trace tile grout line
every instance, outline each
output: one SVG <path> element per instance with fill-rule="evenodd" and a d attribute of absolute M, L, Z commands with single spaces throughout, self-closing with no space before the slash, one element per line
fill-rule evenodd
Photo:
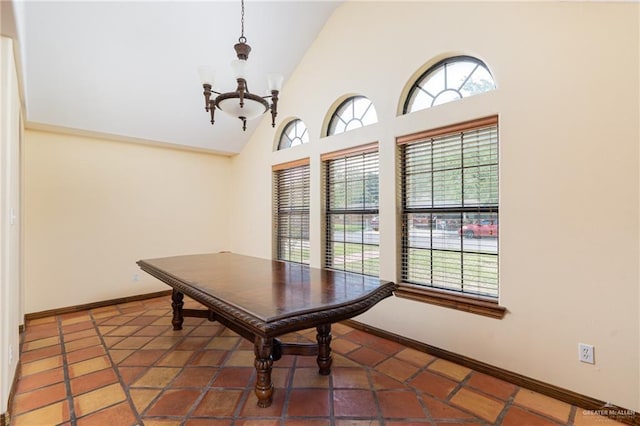
<path fill-rule="evenodd" d="M 549 422 L 552 422 L 557 425 L 568 426 L 574 425 L 571 419 L 571 414 L 573 410 L 578 407 L 570 405 L 570 409 L 568 417 L 566 422 L 563 422 L 558 419 L 553 417 L 549 415 L 523 405 L 518 404 L 513 401 L 510 407 L 514 407 L 519 409 L 522 411 L 543 419 Z"/>
<path fill-rule="evenodd" d="M 242 408 L 246 406 L 251 398 L 251 395 L 255 394 L 255 383 L 257 379 L 256 372 L 255 373 L 255 366 L 249 377 L 249 386 L 245 390 L 241 398 L 240 402 L 239 407 L 234 414 L 234 422 L 241 418 Z M 239 347 L 242 343 L 242 336 L 238 343 Z M 278 418 L 278 421 L 282 417 L 282 413 Z M 254 384 L 252 387 L 251 384 Z"/>
<path fill-rule="evenodd" d="M 335 415 L 334 392 L 333 375 L 333 368 L 335 368 L 334 361 L 334 351 L 332 350 L 330 345 L 334 337 L 331 328 L 331 324 L 329 324 L 328 346 L 329 354 L 328 354 L 331 360 L 331 364 L 330 366 L 331 370 L 328 376 L 328 387 L 329 409 L 330 422 L 331 426 L 336 426 Z M 320 353 L 320 342 L 321 338 L 319 328 L 316 328 L 316 343 L 318 346 L 318 357 Z"/>
<path fill-rule="evenodd" d="M 509 411 L 514 406 L 513 402 L 514 402 L 515 397 L 519 391 L 520 387 L 516 387 L 516 391 L 515 389 L 510 396 L 505 402 L 503 407 L 501 411 L 496 418 L 494 422 L 497 425 L 501 425 L 504 420 L 505 417 Z"/>
<path fill-rule="evenodd" d="M 449 393 L 445 401 L 449 405 L 454 407 L 473 416 L 484 425 L 494 425 L 499 424 L 498 419 L 505 409 L 506 404 L 504 403 L 500 412 L 496 417 L 493 422 L 487 420 L 471 410 L 467 407 L 456 404 L 452 401 L 453 397 L 457 395 L 459 391 L 465 388 L 465 384 L 469 381 L 475 370 L 470 369 L 470 371 L 462 380 L 458 381 L 456 380 L 457 384 Z M 431 371 L 434 373 L 438 373 L 439 376 L 455 380 L 454 378 L 438 371 Z M 481 396 L 486 396 L 493 400 L 500 399 L 493 395 L 486 394 L 482 391 Z"/>
<path fill-rule="evenodd" d="M 516 386 L 516 388 L 507 401 L 505 405 L 504 415 L 506 415 L 507 408 L 516 408 L 520 410 L 533 415 L 544 419 L 547 421 L 555 423 L 556 425 L 569 426 L 573 425 L 572 415 L 574 414 L 577 407 L 570 404 L 566 404 L 570 407 L 569 413 L 567 417 L 567 421 L 563 422 L 556 418 L 546 413 L 541 412 L 527 406 L 515 402 L 515 400 L 520 391 L 528 389 Z M 501 412 L 500 418 L 503 414 Z"/>
<path fill-rule="evenodd" d="M 423 394 L 420 390 L 410 385 L 405 381 L 403 384 L 415 392 L 417 399 L 421 406 L 425 414 L 425 418 L 429 420 L 431 423 L 431 425 L 437 425 L 437 423 L 433 418 L 432 414 L 427 405 L 424 399 Z"/>
<path fill-rule="evenodd" d="M 435 362 L 438 358 L 434 357 L 428 362 L 421 366 L 416 365 L 412 363 L 408 363 L 411 365 L 417 367 L 416 371 L 408 377 L 401 381 L 381 371 L 378 371 L 376 367 L 380 365 L 385 361 L 391 359 L 401 360 L 395 356 L 402 350 L 400 350 L 389 356 L 384 360 L 371 367 L 375 371 L 397 381 L 407 388 L 408 391 L 413 391 L 422 409 L 425 416 L 425 419 L 429 421 L 431 425 L 436 425 L 437 423 L 433 418 L 429 409 L 425 402 L 423 395 L 423 392 L 411 385 L 409 382 L 421 374 L 427 371 L 429 366 Z M 380 407 L 380 415 L 382 419 L 382 424 L 384 424 L 385 420 Z M 372 386 L 372 389 L 377 400 L 378 393 Z M 368 347 L 370 345 L 363 345 Z M 372 346 L 371 349 L 375 349 Z"/>
<path fill-rule="evenodd" d="M 409 383 L 412 380 L 424 373 L 429 373 L 456 382 L 456 386 L 448 393 L 444 399 L 438 397 L 427 392 L 427 397 L 457 409 L 460 409 L 472 416 L 474 422 L 480 422 L 484 425 L 489 425 L 487 421 L 465 408 L 452 404 L 450 400 L 458 391 L 464 387 L 464 382 L 468 381 L 474 370 L 469 373 L 460 381 L 437 370 L 432 370 L 428 368 L 442 358 L 440 358 L 433 356 L 431 360 L 421 366 L 417 366 L 416 372 L 400 383 L 414 391 L 425 413 L 425 417 L 430 421 L 432 425 L 439 423 L 432 417 L 431 412 L 426 404 L 424 397 L 425 392 L 423 392 Z M 389 377 L 386 373 L 380 372 L 380 374 L 384 374 Z"/>
<path fill-rule="evenodd" d="M 25 411 L 16 413 L 15 407 L 17 398 L 24 394 L 35 392 L 41 392 L 43 387 L 44 388 L 55 385 L 63 382 L 57 382 L 53 383 L 49 383 L 21 392 L 16 389 L 16 393 L 13 404 L 8 411 L 11 415 L 9 416 L 7 425 L 13 424 L 15 419 L 19 418 L 24 415 L 28 414 L 58 402 L 64 401 L 68 398 L 68 393 L 65 386 L 65 398 L 59 401 L 52 402 L 42 406 L 29 409 Z M 21 357 L 19 361 L 22 370 L 26 364 L 29 364 L 34 362 L 41 361 L 50 357 L 37 358 L 26 362 L 21 358 L 24 353 L 24 345 L 38 340 L 40 339 L 35 339 L 25 342 L 24 340 L 24 336 L 20 335 L 20 351 Z M 55 324 L 55 328 L 57 335 L 49 336 L 47 338 L 57 337 L 60 341 L 60 331 L 56 319 Z M 15 386 L 19 387 L 19 383 L 25 376 L 22 374 L 17 380 L 18 384 Z M 62 351 L 61 344 L 59 341 L 54 345 L 48 345 L 51 346 L 59 345 L 61 351 Z M 31 351 L 38 351 L 47 347 L 41 347 L 43 348 L 32 349 Z M 64 363 L 60 367 L 64 374 Z M 32 374 L 44 373 L 42 371 Z M 62 360 L 62 352 L 59 354 Z"/>
<path fill-rule="evenodd" d="M 430 412 L 426 406 L 422 397 L 422 394 L 419 390 L 408 384 L 409 380 L 415 377 L 427 368 L 434 360 L 433 360 L 422 366 L 416 366 L 418 370 L 402 381 L 389 375 L 383 371 L 379 371 L 377 367 L 381 365 L 385 362 L 392 359 L 398 360 L 396 356 L 400 351 L 400 350 L 390 354 L 376 350 L 375 346 L 368 343 L 363 343 L 357 342 L 360 346 L 380 353 L 386 357 L 370 366 L 366 366 L 369 380 L 369 390 L 372 391 L 378 412 L 378 419 L 383 426 L 386 420 L 383 414 L 382 408 L 371 372 L 372 371 L 394 380 L 403 385 L 407 391 L 413 391 L 419 404 L 420 404 L 426 419 L 432 425 L 436 424 L 431 417 Z M 353 359 L 351 360 L 361 365 L 359 361 Z"/>
<path fill-rule="evenodd" d="M 567 426 L 572 426 L 576 423 L 575 422 L 578 411 L 578 407 L 572 405 L 571 408 L 568 419 Z"/>
<path fill-rule="evenodd" d="M 61 352 L 63 367 L 63 374 L 65 387 L 66 389 L 69 414 L 69 420 L 73 426 L 77 421 L 77 417 L 75 411 L 73 392 L 71 386 L 71 382 L 65 342 L 65 335 L 62 322 L 63 322 L 61 316 L 56 316 L 56 320 L 60 339 Z"/>
<path fill-rule="evenodd" d="M 451 400 L 461 389 L 465 388 L 465 384 L 467 384 L 475 372 L 472 368 L 469 373 L 461 380 L 458 380 L 451 376 L 447 375 L 441 371 L 429 369 L 429 366 L 442 359 L 433 355 L 433 359 L 424 366 L 421 370 L 421 372 L 426 372 L 455 382 L 456 384 L 450 392 L 443 398 L 438 397 L 434 395 L 429 394 L 429 397 L 437 401 L 444 403 L 448 406 L 462 411 L 472 416 L 478 422 L 480 422 L 484 425 L 489 425 L 496 424 L 499 414 L 495 421 L 491 423 L 465 407 L 455 404 Z M 480 390 L 480 394 L 491 398 L 492 399 L 500 399 L 495 396 L 484 392 Z M 479 390 L 473 387 L 471 387 L 474 391 Z M 410 385 L 410 386 L 418 391 L 418 389 Z"/>
<path fill-rule="evenodd" d="M 118 382 L 124 393 L 128 404 L 132 410 L 136 417 L 136 421 L 143 426 L 142 418 L 135 405 L 127 387 L 120 373 L 120 371 L 113 359 L 106 343 L 104 337 L 100 331 L 98 323 L 94 317 L 92 311 L 88 310 L 89 315 L 95 328 L 96 334 L 97 334 L 105 353 L 109 360 L 112 369 L 118 380 Z M 119 305 L 115 305 L 117 311 L 122 314 L 121 310 L 119 309 Z"/>
<path fill-rule="evenodd" d="M 369 384 L 369 390 L 373 393 L 373 397 L 376 407 L 378 416 L 377 417 L 381 425 L 385 425 L 385 420 L 383 415 L 382 410 L 381 404 L 378 395 L 378 393 L 375 388 L 375 384 L 372 373 L 373 368 L 368 366 L 365 370 L 367 375 L 367 379 Z"/>
<path fill-rule="evenodd" d="M 144 413 L 158 398 L 160 393 L 148 402 L 144 410 L 141 411 L 136 407 L 130 392 L 131 388 L 121 377 L 119 364 L 113 362 L 113 368 L 117 373 L 130 405 L 136 414 L 140 424 L 144 424 Z M 124 357 L 120 362 L 124 361 L 131 356 L 141 351 L 144 346 L 158 337 L 162 335 L 162 333 L 151 336 L 137 336 L 138 337 L 150 337 L 150 340 L 141 346 L 134 349 L 132 349 L 132 353 Z M 115 325 L 108 333 L 118 330 L 118 328 L 126 326 L 137 318 L 144 315 L 145 309 L 141 309 L 139 314 L 130 318 L 129 320 L 121 324 Z M 113 344 L 112 347 L 120 343 L 130 337 L 136 337 L 135 334 L 150 324 L 140 325 L 138 330 L 130 336 L 126 336 L 121 340 Z M 152 367 L 152 366 L 132 366 L 133 368 L 138 367 L 144 367 L 144 371 L 131 378 L 134 383 L 136 379 L 140 379 L 148 369 Z M 120 305 L 116 305 L 119 311 L 124 315 L 133 313 L 131 312 L 122 312 Z M 111 353 L 110 348 L 105 348 L 111 359 Z M 169 349 L 164 349 L 165 353 L 163 355 L 169 352 Z M 158 315 L 157 318 L 162 318 L 162 315 Z M 145 307 L 144 303 L 141 304 Z"/>
<path fill-rule="evenodd" d="M 225 350 L 227 353 L 224 358 L 220 361 L 221 365 L 215 370 L 217 370 L 209 379 L 206 385 L 202 386 L 200 396 L 194 401 L 190 410 L 185 415 L 183 420 L 185 423 L 189 421 L 207 394 L 211 389 L 213 383 L 220 374 L 222 366 L 230 356 L 233 351 L 237 350 L 239 345 L 242 344 L 240 338 L 234 345 L 232 350 Z M 225 328 L 222 325 L 216 335 L 211 336 L 207 344 L 202 346 L 199 350 L 194 352 L 189 359 L 185 362 L 185 366 L 182 367 L 181 372 L 185 370 L 187 362 L 194 358 L 198 352 L 202 352 L 206 350 L 205 348 L 212 342 L 215 337 L 219 337 Z M 196 326 L 183 337 L 187 338 L 189 334 L 196 330 L 198 326 Z M 163 392 L 161 391 L 156 398 L 158 398 Z M 199 325 L 206 324 L 206 322 L 203 322 Z"/>
<path fill-rule="evenodd" d="M 292 364 L 288 369 L 288 374 L 289 376 L 286 385 L 284 398 L 283 403 L 282 411 L 280 415 L 280 422 L 283 426 L 286 424 L 287 414 L 289 406 L 291 394 L 293 387 L 295 375 L 295 371 L 297 367 L 298 360 L 298 356 L 294 356 Z"/>
<path fill-rule="evenodd" d="M 123 379 L 122 384 L 125 389 L 125 393 L 130 401 L 130 405 L 134 405 L 134 408 L 142 425 L 144 423 L 145 413 L 156 403 L 157 403 L 163 393 L 164 389 L 158 392 L 158 394 L 148 402 L 145 408 L 140 413 L 133 403 L 133 399 L 130 395 L 130 390 L 132 386 L 126 384 Z M 136 376 L 135 380 L 132 380 L 132 385 L 146 374 L 157 362 L 160 359 L 171 351 L 180 341 L 176 341 L 168 348 L 163 348 L 164 352 L 162 356 L 152 364 L 147 366 L 138 366 L 145 369 Z M 145 346 L 157 338 L 163 336 L 163 333 L 153 336 L 143 336 L 146 337 L 153 337 L 147 342 L 138 348 L 133 349 L 133 353 L 128 355 L 120 361 L 122 362 L 136 353 L 143 350 L 144 346 Z M 140 314 L 126 322 L 115 327 L 112 331 L 116 330 L 120 327 L 126 326 L 130 322 L 139 317 L 144 315 L 145 310 L 141 310 L 141 314 Z M 114 364 L 114 369 L 118 370 L 118 376 L 120 376 L 119 364 Z M 190 330 L 182 337 L 184 338 L 194 330 Z M 162 318 L 163 314 L 157 317 Z M 106 350 L 111 355 L 109 349 Z M 141 325 L 141 329 L 145 327 Z M 141 387 L 144 389 L 147 387 Z M 156 389 L 151 387 L 150 389 Z M 184 367 L 180 370 L 181 372 Z M 126 336 L 123 340 L 127 338 Z"/>

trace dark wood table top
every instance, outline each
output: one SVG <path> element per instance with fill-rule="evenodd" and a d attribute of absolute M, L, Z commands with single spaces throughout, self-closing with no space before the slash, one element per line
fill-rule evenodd
<path fill-rule="evenodd" d="M 319 324 L 323 321 L 333 322 L 352 317 L 367 310 L 381 300 L 391 295 L 396 287 L 394 283 L 370 276 L 347 272 L 313 268 L 303 264 L 251 257 L 227 252 L 222 253 L 189 255 L 142 260 L 137 263 L 142 269 L 164 282 L 212 309 L 251 324 L 259 334 L 270 335 Z M 294 321 L 303 323 L 300 327 L 290 324 Z"/>

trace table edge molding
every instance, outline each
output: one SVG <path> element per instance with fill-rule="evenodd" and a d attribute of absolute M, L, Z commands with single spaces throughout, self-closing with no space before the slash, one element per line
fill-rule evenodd
<path fill-rule="evenodd" d="M 382 300 L 393 295 L 397 285 L 392 282 L 388 282 L 353 303 L 334 306 L 321 310 L 283 318 L 268 322 L 256 317 L 248 312 L 235 307 L 203 292 L 192 286 L 186 284 L 174 276 L 164 272 L 143 261 L 136 262 L 141 269 L 178 291 L 201 303 L 208 308 L 214 310 L 215 314 L 222 316 L 228 320 L 239 319 L 248 331 L 254 334 L 266 337 L 275 337 L 290 332 L 307 328 L 311 328 L 322 324 L 338 322 L 360 314 L 368 310 Z"/>

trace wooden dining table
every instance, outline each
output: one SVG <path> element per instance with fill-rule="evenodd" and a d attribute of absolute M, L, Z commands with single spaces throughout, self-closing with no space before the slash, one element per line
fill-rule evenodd
<path fill-rule="evenodd" d="M 184 255 L 143 260 L 136 262 L 141 269 L 172 287 L 173 330 L 181 330 L 185 315 L 199 317 L 218 322 L 254 343 L 256 377 L 255 392 L 260 407 L 271 406 L 274 391 L 271 376 L 273 362 L 285 355 L 316 356 L 320 375 L 329 375 L 331 371 L 331 324 L 359 315 L 393 294 L 397 284 L 364 274 L 312 267 L 299 263 L 259 258 L 226 252 L 205 254 Z M 316 343 L 289 343 L 281 341 L 278 336 L 313 327 L 317 330 Z M 203 305 L 203 309 L 185 309 L 183 300 L 184 294 Z"/>

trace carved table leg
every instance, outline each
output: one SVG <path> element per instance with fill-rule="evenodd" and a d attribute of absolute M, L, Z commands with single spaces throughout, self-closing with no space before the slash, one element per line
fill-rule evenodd
<path fill-rule="evenodd" d="M 330 345 L 332 337 L 331 334 L 331 324 L 324 324 L 316 327 L 317 331 L 318 352 L 317 361 L 319 368 L 319 374 L 324 375 L 329 375 L 331 371 L 332 358 Z"/>
<path fill-rule="evenodd" d="M 182 309 L 184 304 L 183 299 L 184 295 L 180 292 L 174 289 L 173 288 L 172 297 L 172 302 L 173 316 L 172 320 L 173 330 L 181 330 L 184 319 Z"/>
<path fill-rule="evenodd" d="M 273 361 L 272 355 L 273 345 L 273 338 L 264 338 L 256 335 L 254 344 L 255 362 L 255 366 L 257 374 L 255 389 L 255 393 L 258 399 L 258 406 L 262 408 L 268 407 L 272 404 L 273 390 L 273 385 L 271 380 L 271 376 Z"/>

